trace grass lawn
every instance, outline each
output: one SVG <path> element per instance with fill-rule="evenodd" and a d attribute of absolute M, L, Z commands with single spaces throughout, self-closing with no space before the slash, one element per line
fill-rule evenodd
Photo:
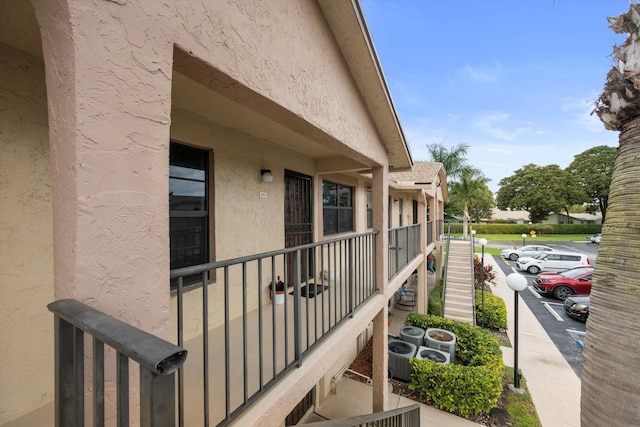
<path fill-rule="evenodd" d="M 587 238 L 591 235 L 581 234 L 548 234 L 544 235 L 537 235 L 537 238 L 526 237 L 526 244 L 534 244 L 538 242 L 574 241 L 587 242 Z M 476 234 L 474 239 L 484 238 L 491 242 L 512 243 L 521 246 L 523 240 L 521 234 Z"/>
<path fill-rule="evenodd" d="M 487 239 L 488 244 L 485 248 L 485 253 L 486 253 L 499 257 L 502 249 L 507 245 L 511 245 L 514 247 L 518 247 L 522 246 L 523 242 L 521 235 L 513 234 L 475 234 L 475 252 L 479 253 L 483 250 L 478 244 L 478 239 L 483 238 Z M 526 239 L 525 244 L 529 245 L 534 244 L 544 244 L 547 242 L 566 242 L 570 241 L 587 242 L 587 238 L 591 235 L 579 234 L 549 234 L 536 237 L 535 239 L 528 237 Z M 492 247 L 492 244 L 498 244 L 502 247 Z"/>

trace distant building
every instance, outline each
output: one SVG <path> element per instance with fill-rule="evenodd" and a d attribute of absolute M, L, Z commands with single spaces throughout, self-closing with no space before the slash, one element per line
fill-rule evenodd
<path fill-rule="evenodd" d="M 540 223 L 547 224 L 602 224 L 602 217 L 601 213 L 590 214 L 588 213 L 571 213 L 568 215 L 565 213 L 551 213 L 546 220 L 544 220 Z M 484 219 L 479 222 L 483 223 L 492 222 L 505 222 L 511 224 L 525 224 L 529 222 L 530 218 L 529 212 L 524 210 L 501 210 L 497 208 L 494 208 L 490 219 Z"/>

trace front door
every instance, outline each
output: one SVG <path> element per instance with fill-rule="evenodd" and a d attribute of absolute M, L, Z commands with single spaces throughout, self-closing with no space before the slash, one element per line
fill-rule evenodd
<path fill-rule="evenodd" d="M 286 170 L 285 175 L 285 196 L 284 211 L 285 248 L 295 247 L 313 242 L 312 211 L 312 177 Z M 301 252 L 300 280 L 304 281 L 313 275 L 313 251 L 308 249 Z M 286 283 L 290 285 L 294 284 L 294 267 L 295 253 L 289 253 L 286 258 Z"/>

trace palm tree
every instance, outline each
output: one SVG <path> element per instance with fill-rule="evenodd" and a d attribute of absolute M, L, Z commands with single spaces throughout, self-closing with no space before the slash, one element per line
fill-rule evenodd
<path fill-rule="evenodd" d="M 465 144 L 460 144 L 448 149 L 441 144 L 427 145 L 432 161 L 441 163 L 446 171 L 449 190 L 449 193 L 452 194 L 453 183 L 464 174 L 471 176 L 482 176 L 481 171 L 468 165 L 466 157 L 469 145 Z M 468 218 L 468 212 L 466 209 L 463 218 L 463 236 L 467 238 Z M 445 211 L 448 205 L 445 204 Z"/>
<path fill-rule="evenodd" d="M 489 179 L 482 175 L 473 175 L 471 171 L 465 170 L 461 175 L 459 180 L 451 184 L 451 196 L 450 201 L 458 203 L 462 206 L 463 215 L 466 218 L 479 220 L 477 216 L 480 212 L 486 214 L 487 209 L 482 209 L 487 205 L 489 210 L 493 207 L 493 200 L 492 195 L 487 186 Z"/>
<path fill-rule="evenodd" d="M 448 149 L 441 144 L 426 145 L 431 157 L 431 161 L 441 163 L 446 171 L 448 182 L 453 182 L 462 176 L 463 173 L 467 172 L 473 175 L 478 175 L 482 174 L 479 170 L 468 165 L 466 157 L 469 145 L 465 144 L 460 144 Z"/>
<path fill-rule="evenodd" d="M 591 309 L 587 327 L 583 364 L 581 407 L 581 423 L 583 427 L 598 426 L 623 426 L 638 425 L 640 418 L 640 241 L 640 177 L 640 58 L 640 6 L 631 4 L 629 12 L 608 20 L 616 33 L 628 33 L 629 37 L 622 46 L 613 48 L 618 64 L 608 74 L 603 93 L 598 100 L 595 111 L 608 129 L 619 131 L 619 147 L 612 176 L 606 220 L 604 224 L 591 295 Z"/>

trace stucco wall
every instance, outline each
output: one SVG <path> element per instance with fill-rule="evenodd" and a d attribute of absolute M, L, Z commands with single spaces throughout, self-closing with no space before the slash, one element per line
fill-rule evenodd
<path fill-rule="evenodd" d="M 215 238 L 211 248 L 217 260 L 225 260 L 284 248 L 284 169 L 314 176 L 312 159 L 233 129 L 208 121 L 185 111 L 173 110 L 171 136 L 173 141 L 212 150 L 213 162 L 212 174 L 214 183 L 211 205 Z M 185 321 L 186 340 L 201 333 L 201 290 L 197 289 L 185 293 L 185 312 L 189 314 Z M 210 297 L 210 323 L 213 328 L 223 320 L 223 305 L 212 303 L 223 299 L 222 284 L 209 287 Z M 249 307 L 257 307 L 258 289 L 251 288 L 247 293 L 247 303 Z M 260 169 L 271 169 L 274 179 L 272 183 L 266 183 L 261 180 Z M 232 301 L 241 301 L 240 286 L 232 286 Z M 236 304 L 232 308 L 231 318 L 240 314 L 242 307 Z M 264 301 L 269 301 L 266 282 L 261 289 Z M 248 282 L 255 283 L 251 270 Z M 175 298 L 172 299 L 173 311 L 175 314 Z M 266 197 L 260 197 L 261 192 L 266 193 Z M 270 272 L 265 278 L 270 280 Z M 236 273 L 235 279 L 242 277 Z"/>
<path fill-rule="evenodd" d="M 0 44 L 0 272 L 0 386 L 0 424 L 53 400 L 53 375 L 51 369 L 53 365 L 53 318 L 45 306 L 53 300 L 53 239 L 46 96 L 43 61 Z"/>
<path fill-rule="evenodd" d="M 9 221 L 5 224 L 4 194 L 19 194 L 14 203 L 22 211 L 6 218 L 21 218 L 20 227 L 7 244 L 2 240 L 2 260 L 19 270 L 21 281 L 2 282 L 2 302 L 11 301 L 11 314 L 28 315 L 28 324 L 15 326 L 16 330 L 32 327 L 36 347 L 28 341 L 6 354 L 21 354 L 26 349 L 39 360 L 5 360 L 0 369 L 12 369 L 10 382 L 2 382 L 3 402 L 19 413 L 39 405 L 39 399 L 50 400 L 52 331 L 45 305 L 55 298 L 73 297 L 164 338 L 171 338 L 168 229 L 168 151 L 170 135 L 184 142 L 204 141 L 213 149 L 216 168 L 216 255 L 220 259 L 282 246 L 282 218 L 272 214 L 282 212 L 282 172 L 286 167 L 304 173 L 313 171 L 311 159 L 255 138 L 248 138 L 226 128 L 205 129 L 196 137 L 180 129 L 180 119 L 171 124 L 171 80 L 174 43 L 250 91 L 272 102 L 263 106 L 251 104 L 253 112 L 266 115 L 273 104 L 286 113 L 276 118 L 282 126 L 295 117 L 297 130 L 335 154 L 344 154 L 372 164 L 386 165 L 387 153 L 323 16 L 314 1 L 194 1 L 190 0 L 135 2 L 91 0 L 32 0 L 42 35 L 50 118 L 50 156 L 47 151 L 47 117 L 42 68 L 15 71 L 12 79 L 2 80 L 3 96 L 24 78 L 32 95 L 13 99 L 17 107 L 3 111 L 3 133 L 19 135 L 21 144 L 10 147 L 11 156 L 3 156 L 7 145 L 2 137 L 3 160 L 19 167 L 16 176 L 1 176 L 17 186 L 3 191 L 2 231 L 18 229 Z M 273 169 L 276 180 L 267 186 L 259 181 L 258 171 L 264 166 Z M 55 270 L 51 264 L 52 232 L 55 236 Z M 6 390 L 19 390 L 16 399 L 5 400 Z M 2 62 L 11 71 L 22 59 Z M 25 377 L 44 377 L 43 381 L 25 381 Z M 258 191 L 267 191 L 268 198 L 259 198 Z M 46 166 L 51 157 L 51 180 Z M 29 255 L 20 261 L 15 257 L 20 253 Z M 52 288 L 51 275 L 55 273 L 55 292 Z M 10 299 L 5 298 L 5 289 L 12 290 Z M 14 114 L 28 107 L 27 114 Z M 226 141 L 219 144 L 212 135 Z"/>

